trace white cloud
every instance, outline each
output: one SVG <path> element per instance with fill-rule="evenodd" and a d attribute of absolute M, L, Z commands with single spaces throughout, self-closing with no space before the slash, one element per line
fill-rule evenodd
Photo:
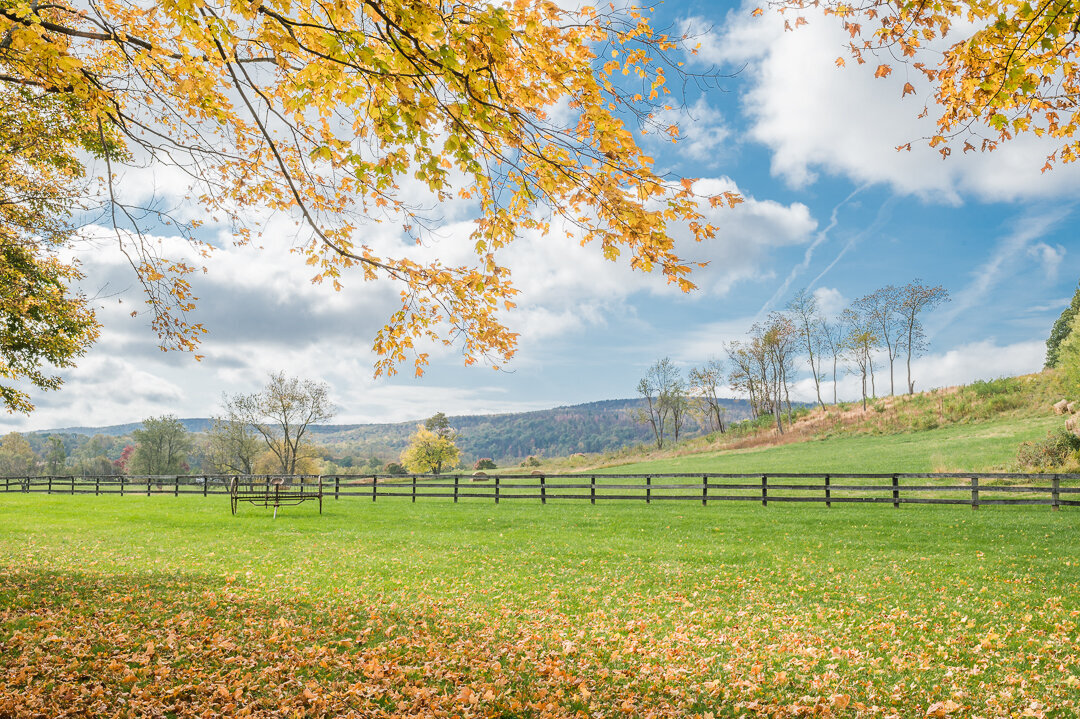
<path fill-rule="evenodd" d="M 1028 249 L 1028 254 L 1036 259 L 1041 263 L 1044 273 L 1049 280 L 1056 279 L 1060 265 L 1062 262 L 1066 253 L 1066 249 L 1061 244 L 1051 246 L 1043 242 L 1039 242 Z"/>
<path fill-rule="evenodd" d="M 1037 372 L 1041 369 L 1045 354 L 1045 344 L 1039 340 L 1000 345 L 991 339 L 959 346 L 947 351 L 912 359 L 912 373 L 916 391 L 925 391 L 938 388 L 966 384 L 979 380 L 989 380 Z M 859 375 L 849 374 L 838 378 L 838 394 L 841 401 L 853 401 L 861 398 L 861 381 Z M 813 379 L 806 377 L 796 382 L 792 389 L 792 399 L 807 402 L 816 401 Z M 888 393 L 888 366 L 886 362 L 875 362 L 876 383 L 879 397 Z M 897 392 L 903 391 L 906 380 L 906 369 L 901 359 L 895 368 Z M 822 385 L 822 396 L 832 398 L 831 369 L 828 381 Z"/>
<path fill-rule="evenodd" d="M 837 288 L 819 287 L 813 291 L 813 295 L 817 301 L 819 309 L 826 317 L 833 318 L 837 316 L 848 306 L 849 302 Z"/>
<path fill-rule="evenodd" d="M 704 95 L 692 105 L 658 111 L 649 124 L 649 134 L 645 135 L 647 145 L 665 154 L 671 151 L 709 167 L 715 167 L 725 159 L 725 144 L 731 133 L 721 112 L 708 103 Z M 678 127 L 677 142 L 673 143 L 667 129 L 672 126 Z"/>
<path fill-rule="evenodd" d="M 1026 134 L 990 153 L 955 151 L 947 161 L 919 139 L 936 135 L 934 106 L 925 119 L 916 117 L 931 98 L 930 89 L 919 72 L 896 63 L 893 75 L 885 79 L 873 78 L 874 63 L 838 69 L 833 65 L 837 57 L 846 56 L 847 35 L 838 21 L 808 9 L 802 13 L 810 23 L 793 32 L 784 32 L 784 18 L 771 10 L 756 18 L 750 16 L 752 4 L 730 14 L 724 27 L 706 37 L 696 61 L 745 66 L 751 86 L 744 96 L 744 111 L 751 120 L 750 137 L 772 149 L 772 172 L 796 188 L 813 183 L 819 171 L 843 175 L 858 183 L 885 183 L 901 194 L 913 194 L 935 201 L 958 202 L 968 193 L 987 200 L 1010 200 L 1035 197 L 1074 195 L 1080 183 L 1080 167 L 1065 164 L 1048 173 L 1040 173 L 1045 158 L 1056 148 L 1053 143 Z M 901 99 L 904 82 L 911 82 L 918 94 Z M 913 151 L 896 153 L 895 147 L 911 142 Z M 686 24 L 702 26 L 698 20 Z"/>

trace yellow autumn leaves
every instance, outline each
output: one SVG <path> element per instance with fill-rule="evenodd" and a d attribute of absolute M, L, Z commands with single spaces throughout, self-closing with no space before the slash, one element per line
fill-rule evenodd
<path fill-rule="evenodd" d="M 610 74 L 619 72 L 645 83 L 644 113 L 667 92 L 662 54 L 675 46 L 637 13 L 568 11 L 547 0 L 518 0 L 505 4 L 447 5 L 429 0 L 224 2 L 103 0 L 88 7 L 62 2 L 39 7 L 23 0 L 1 0 L 0 34 L 10 39 L 0 51 L 0 82 L 70 99 L 91 128 L 115 140 L 98 149 L 110 168 L 101 179 L 111 190 L 114 173 L 131 154 L 181 166 L 193 180 L 188 199 L 233 229 L 237 243 L 247 243 L 254 231 L 251 209 L 288 213 L 305 228 L 299 246 L 317 280 L 339 286 L 351 268 L 365 280 L 388 279 L 400 283 L 400 304 L 373 341 L 381 372 L 411 358 L 418 373 L 427 362 L 426 342 L 457 343 L 468 363 L 485 358 L 497 365 L 513 356 L 517 337 L 502 320 L 517 293 L 497 252 L 529 230 L 547 231 L 554 216 L 612 259 L 625 252 L 636 269 L 658 271 L 687 291 L 689 267 L 675 251 L 669 230 L 673 224 L 689 225 L 696 240 L 716 233 L 702 216 L 698 196 L 659 177 L 619 115 L 642 92 L 628 93 Z M 420 238 L 426 219 L 402 184 L 416 179 L 439 200 L 459 194 L 475 202 L 472 262 L 451 264 L 375 250 L 361 230 L 378 222 L 401 224 L 408 236 Z M 204 328 L 186 320 L 195 300 L 185 278 L 198 267 L 158 255 L 141 238 L 117 234 L 143 283 L 163 347 L 194 349 Z M 599 42 L 618 49 L 618 68 L 600 69 L 594 52 Z M 209 249 L 195 233 L 196 222 L 184 234 L 200 252 Z M 553 120 L 551 110 L 562 105 L 571 119 Z M 129 213 L 130 231 L 145 230 Z"/>

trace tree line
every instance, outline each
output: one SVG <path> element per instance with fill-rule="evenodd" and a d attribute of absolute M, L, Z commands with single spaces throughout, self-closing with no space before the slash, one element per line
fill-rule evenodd
<path fill-rule="evenodd" d="M 725 433 L 724 412 L 717 395 L 724 388 L 749 399 L 753 420 L 770 415 L 778 432 L 783 434 L 785 415 L 788 427 L 792 424 L 791 386 L 801 369 L 808 369 L 813 380 L 817 403 L 825 410 L 822 385 L 832 382 L 832 404 L 838 403 L 838 379 L 845 374 L 859 375 L 864 412 L 868 396 L 877 396 L 876 382 L 879 373 L 888 367 L 889 395 L 896 394 L 896 363 L 903 361 L 906 372 L 905 392 L 914 393 L 912 359 L 927 351 L 928 343 L 921 318 L 925 313 L 950 299 L 947 289 L 916 279 L 903 286 L 887 285 L 859 298 L 833 317 L 826 316 L 816 296 L 806 288 L 799 290 L 782 311 L 773 311 L 763 320 L 752 325 L 746 339 L 725 344 L 726 363 L 716 357 L 690 370 L 685 379 L 677 366 L 667 357 L 650 366 L 636 387 L 645 404 L 639 419 L 650 426 L 658 449 L 670 438 L 677 442 L 687 415 L 694 412 L 709 424 L 711 431 Z"/>

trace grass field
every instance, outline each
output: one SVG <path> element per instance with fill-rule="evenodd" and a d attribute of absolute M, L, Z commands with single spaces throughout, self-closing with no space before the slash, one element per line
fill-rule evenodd
<path fill-rule="evenodd" d="M 328 502 L 323 517 L 310 505 L 285 509 L 275 522 L 267 511 L 245 506 L 232 518 L 225 497 L 87 497 L 0 494 L 0 716 L 269 716 L 843 716 L 1078 716 L 1080 703 L 1080 511 L 1039 507 L 964 508 L 799 505 L 559 504 L 424 501 L 346 499 Z"/>
<path fill-rule="evenodd" d="M 1017 448 L 1022 441 L 1044 439 L 1048 430 L 1062 425 L 1061 417 L 1048 416 L 1035 418 L 1015 418 L 991 420 L 969 425 L 955 424 L 938 429 L 886 435 L 855 435 L 762 448 L 699 453 L 631 463 L 609 468 L 614 471 L 641 472 L 657 471 L 678 472 L 758 472 L 766 468 L 772 472 L 947 472 L 971 470 L 987 471 L 1009 469 L 1016 461 Z"/>

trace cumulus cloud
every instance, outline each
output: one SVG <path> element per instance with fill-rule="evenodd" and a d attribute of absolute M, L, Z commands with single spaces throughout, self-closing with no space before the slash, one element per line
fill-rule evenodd
<path fill-rule="evenodd" d="M 938 388 L 966 384 L 979 380 L 987 380 L 1036 372 L 1042 368 L 1046 345 L 1040 341 L 1028 341 L 1002 345 L 991 339 L 955 347 L 947 351 L 931 353 L 913 360 L 912 371 L 916 391 L 925 391 Z M 839 378 L 838 394 L 841 401 L 853 401 L 861 398 L 861 381 L 859 376 L 851 374 Z M 807 377 L 796 382 L 792 389 L 792 398 L 807 402 L 816 401 L 813 378 Z M 875 363 L 876 382 L 879 396 L 888 392 L 888 369 L 887 360 Z M 906 368 L 901 363 L 896 366 L 897 389 L 903 388 L 906 378 Z M 832 396 L 831 377 L 822 387 L 822 396 Z"/>
<path fill-rule="evenodd" d="M 329 382 L 351 420 L 417 416 L 418 404 L 378 403 L 377 397 L 412 396 L 411 366 L 395 378 L 373 380 L 371 340 L 397 306 L 399 287 L 387 281 L 364 282 L 357 272 L 343 278 L 343 291 L 310 282 L 313 270 L 292 252 L 296 230 L 286 218 L 271 218 L 254 247 L 235 247 L 223 236 L 206 263 L 207 271 L 190 278 L 199 306 L 188 318 L 209 328 L 200 351 L 206 358 L 196 365 L 190 355 L 158 351 L 138 284 L 110 229 L 91 228 L 79 254 L 87 277 L 83 289 L 95 299 L 104 328 L 101 339 L 77 370 L 63 373 L 67 382 L 62 392 L 36 396 L 41 410 L 30 419 L 12 417 L 5 425 L 21 427 L 120 423 L 166 412 L 202 417 L 217 407 L 222 392 L 248 392 L 259 388 L 270 371 L 280 370 Z M 631 271 L 625 261 L 607 262 L 597 247 L 581 246 L 579 230 L 556 223 L 549 234 L 525 233 L 502 252 L 499 259 L 512 269 L 519 290 L 518 307 L 503 318 L 522 338 L 516 366 L 529 366 L 533 358 L 548 356 L 552 344 L 565 343 L 611 321 L 635 323 L 634 297 L 672 298 L 681 294 L 657 275 Z M 708 220 L 721 227 L 717 240 L 697 244 L 684 231 L 676 237 L 680 254 L 711 263 L 694 275 L 705 297 L 723 295 L 739 282 L 767 275 L 772 251 L 808 241 L 816 226 L 807 206 L 748 198 L 735 209 L 707 209 Z M 401 236 L 383 225 L 373 226 L 364 238 L 379 252 L 406 252 L 419 262 L 437 258 L 449 265 L 470 260 L 472 223 L 445 223 L 427 243 L 406 246 Z M 425 384 L 415 391 L 430 398 L 445 395 L 445 408 L 505 410 L 521 403 L 490 398 L 499 394 L 470 381 L 468 390 Z M 202 263 L 181 237 L 148 237 L 161 255 Z M 437 366 L 459 366 L 458 348 L 427 345 Z M 739 190 L 730 179 L 702 180 L 698 191 L 708 194 Z"/>
<path fill-rule="evenodd" d="M 1057 148 L 1051 141 L 1024 135 L 991 153 L 954 153 L 947 161 L 919 140 L 936 134 L 934 106 L 925 119 L 917 117 L 931 97 L 930 88 L 917 71 L 899 65 L 888 79 L 873 78 L 873 64 L 836 69 L 833 61 L 846 54 L 847 36 L 837 21 L 808 8 L 802 13 L 810 23 L 793 32 L 784 32 L 784 18 L 769 10 L 756 19 L 750 15 L 752 4 L 730 13 L 724 26 L 705 35 L 695 61 L 742 67 L 750 85 L 743 99 L 743 108 L 751 123 L 749 136 L 772 150 L 772 172 L 793 187 L 804 187 L 814 182 L 819 171 L 846 176 L 858 183 L 885 183 L 899 193 L 917 195 L 934 201 L 959 202 L 966 193 L 985 200 L 1012 200 L 1036 197 L 1073 195 L 1080 184 L 1080 166 L 1066 165 L 1044 174 L 1040 172 L 1044 158 Z M 916 94 L 901 98 L 905 81 L 915 86 Z M 894 148 L 912 142 L 912 152 L 897 152 Z M 689 20 L 687 26 L 703 26 L 701 20 Z"/>
<path fill-rule="evenodd" d="M 820 310 L 826 317 L 836 317 L 848 306 L 849 302 L 847 298 L 837 288 L 819 287 L 812 292 L 817 302 Z"/>

